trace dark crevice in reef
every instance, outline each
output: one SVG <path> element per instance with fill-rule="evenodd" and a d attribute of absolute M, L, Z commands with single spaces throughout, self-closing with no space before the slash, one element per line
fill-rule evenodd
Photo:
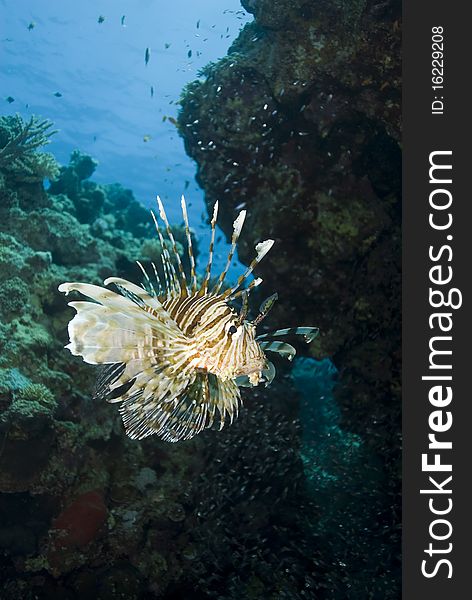
<path fill-rule="evenodd" d="M 330 357 L 338 369 L 338 383 L 334 392 L 341 411 L 342 428 L 360 437 L 374 466 L 367 476 L 370 484 L 379 486 L 371 504 L 359 502 L 357 509 L 370 511 L 370 521 L 365 531 L 352 529 L 352 539 L 345 544 L 344 566 L 326 576 L 332 591 L 320 592 L 319 598 L 395 598 L 399 596 L 400 442 L 400 254 L 401 196 L 400 53 L 401 7 L 398 1 L 377 2 L 368 0 L 307 3 L 299 0 L 245 0 L 241 4 L 256 17 L 254 23 L 245 26 L 225 58 L 205 68 L 200 79 L 190 84 L 183 93 L 179 124 L 188 154 L 194 158 L 210 214 L 214 202 L 219 199 L 222 228 L 229 239 L 233 222 L 242 205 L 249 211 L 239 250 L 240 260 L 249 265 L 255 243 L 271 236 L 277 243 L 256 272 L 264 279 L 264 291 L 278 291 L 279 299 L 267 321 L 267 326 L 318 324 L 322 333 L 308 351 L 316 358 Z M 340 517 L 339 527 L 347 527 L 344 518 L 356 520 L 355 507 Z M 331 523 L 331 551 L 336 554 L 336 541 L 340 539 Z M 371 541 L 362 550 L 354 546 L 361 536 Z M 349 571 L 356 580 L 341 592 Z M 362 470 L 352 485 L 362 486 Z"/>

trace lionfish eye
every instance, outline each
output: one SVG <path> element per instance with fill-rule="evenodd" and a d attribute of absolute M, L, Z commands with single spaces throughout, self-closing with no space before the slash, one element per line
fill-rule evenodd
<path fill-rule="evenodd" d="M 232 335 L 237 332 L 237 327 L 234 325 L 233 325 L 228 329 L 228 333 L 231 335 Z"/>

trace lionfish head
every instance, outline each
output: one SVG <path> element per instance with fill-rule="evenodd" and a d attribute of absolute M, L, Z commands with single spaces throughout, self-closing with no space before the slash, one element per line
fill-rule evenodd
<path fill-rule="evenodd" d="M 240 386 L 244 380 L 251 385 L 256 385 L 263 381 L 271 381 L 272 368 L 262 347 L 257 339 L 256 332 L 257 325 L 263 320 L 277 299 L 276 293 L 262 303 L 259 314 L 254 321 L 247 320 L 248 306 L 248 292 L 244 291 L 242 295 L 242 306 L 239 315 L 233 312 L 225 327 L 225 332 L 228 349 L 227 355 L 232 357 L 231 365 L 229 371 L 232 378 L 238 378 Z"/>
<path fill-rule="evenodd" d="M 256 326 L 249 321 L 244 320 L 241 323 L 235 322 L 230 325 L 227 330 L 227 334 L 231 339 L 231 343 L 234 347 L 236 359 L 234 367 L 234 376 L 250 376 L 255 374 L 259 374 L 258 381 L 260 381 L 261 372 L 267 367 L 267 357 L 256 339 Z M 254 375 L 252 379 L 256 379 Z"/>

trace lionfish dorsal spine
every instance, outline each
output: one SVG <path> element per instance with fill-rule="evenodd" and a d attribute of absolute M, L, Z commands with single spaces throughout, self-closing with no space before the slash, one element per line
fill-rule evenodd
<path fill-rule="evenodd" d="M 257 266 L 272 247 L 275 240 L 269 239 L 256 244 L 256 251 L 257 255 L 250 264 L 246 271 L 239 277 L 236 283 L 233 287 L 228 289 L 224 292 L 223 297 L 232 299 L 234 294 L 235 294 L 241 285 L 253 271 L 256 266 Z"/>
<path fill-rule="evenodd" d="M 215 287 L 213 288 L 212 293 L 216 295 L 218 294 L 220 290 L 225 278 L 231 264 L 232 259 L 236 250 L 237 243 L 246 217 L 246 210 L 242 210 L 238 215 L 235 220 L 233 224 L 233 230 L 230 250 L 229 251 L 225 267 L 220 275 L 217 283 Z"/>
<path fill-rule="evenodd" d="M 216 231 L 216 224 L 218 212 L 218 201 L 216 201 L 213 210 L 213 214 L 211 222 L 211 236 L 209 248 L 209 253 L 208 262 L 206 267 L 202 285 L 200 291 L 200 295 L 203 295 L 207 293 L 208 285 L 210 279 L 214 248 L 214 244 Z"/>
<path fill-rule="evenodd" d="M 150 289 L 154 297 L 159 295 L 149 277 L 149 276 L 141 262 L 137 260 L 136 263 L 142 272 L 146 282 Z M 159 286 L 158 291 L 160 291 L 160 281 L 161 280 L 157 279 L 157 282 Z"/>
<path fill-rule="evenodd" d="M 192 243 L 189 223 L 186 204 L 184 195 L 182 195 L 181 200 L 181 205 L 184 222 L 187 241 L 187 247 L 190 265 L 191 289 L 192 293 L 196 292 L 197 288 L 197 281 L 195 260 L 194 256 Z"/>
<path fill-rule="evenodd" d="M 180 285 L 176 276 L 174 276 L 171 270 L 172 265 L 168 251 L 162 234 L 159 225 L 155 212 L 151 210 L 151 213 L 159 240 L 161 247 L 161 259 L 163 271 L 164 282 L 167 296 L 174 290 L 177 288 L 180 290 Z M 174 273 L 175 275 L 175 268 Z"/>
<path fill-rule="evenodd" d="M 232 294 L 231 298 L 232 300 L 236 299 L 246 293 L 250 293 L 251 290 L 258 286 L 263 282 L 263 278 L 254 278 L 247 287 Z"/>
<path fill-rule="evenodd" d="M 177 246 L 162 202 L 159 196 L 157 196 L 157 201 L 159 210 L 159 214 L 165 225 L 167 234 L 172 246 L 173 252 L 177 265 L 179 271 L 181 286 L 181 292 L 183 296 L 188 295 L 188 289 L 187 282 L 181 259 L 177 249 Z"/>
<path fill-rule="evenodd" d="M 158 285 L 158 295 L 165 295 L 165 291 L 155 263 L 154 261 L 151 261 L 151 266 L 153 270 L 154 275 Z"/>
<path fill-rule="evenodd" d="M 249 291 L 246 289 L 241 291 L 242 299 L 242 304 L 240 312 L 238 319 L 237 326 L 240 326 L 246 318 L 249 310 Z"/>

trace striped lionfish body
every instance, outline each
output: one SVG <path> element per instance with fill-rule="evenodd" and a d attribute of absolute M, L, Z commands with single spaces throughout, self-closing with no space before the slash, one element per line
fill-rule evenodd
<path fill-rule="evenodd" d="M 274 352 L 291 359 L 295 354 L 294 347 L 276 338 L 291 334 L 303 335 L 307 343 L 317 335 L 319 329 L 312 327 L 283 329 L 257 336 L 256 328 L 276 300 L 276 293 L 262 304 L 258 317 L 252 322 L 247 319 L 249 291 L 262 282 L 256 278 L 243 290 L 242 285 L 272 246 L 274 241 L 268 240 L 256 245 L 256 257 L 233 287 L 221 290 L 233 257 L 246 214 L 243 210 L 234 221 L 231 247 L 224 270 L 213 287 L 209 289 L 218 205 L 214 206 L 209 257 L 202 284 L 198 286 L 186 205 L 182 196 L 182 209 L 186 232 L 191 277 L 186 276 L 162 202 L 158 197 L 159 214 L 164 224 L 168 239 L 166 243 L 155 214 L 151 211 L 162 248 L 162 265 L 160 275 L 155 264 L 151 262 L 155 283 L 139 261 L 145 283 L 139 286 L 120 278 L 111 277 L 104 281 L 105 286 L 113 283 L 118 293 L 107 288 L 84 283 L 62 283 L 58 289 L 63 292 L 78 291 L 92 300 L 69 302 L 77 312 L 68 325 L 70 343 L 66 346 L 73 355 L 81 356 L 86 363 L 106 365 L 98 380 L 94 397 L 120 403 L 120 411 L 127 434 L 136 440 L 154 434 L 171 443 L 190 438 L 215 424 L 221 429 L 227 420 L 232 421 L 237 414 L 241 400 L 239 387 L 271 383 L 276 370 L 265 352 Z M 231 302 L 242 297 L 242 306 L 238 314 Z"/>

